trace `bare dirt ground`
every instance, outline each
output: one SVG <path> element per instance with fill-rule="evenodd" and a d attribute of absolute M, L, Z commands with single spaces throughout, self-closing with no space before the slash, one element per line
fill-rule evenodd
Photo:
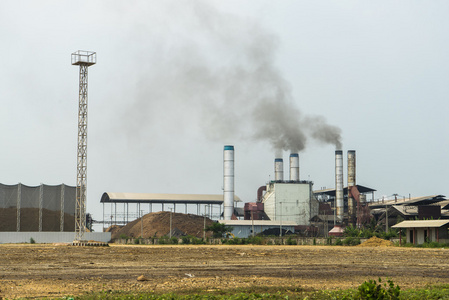
<path fill-rule="evenodd" d="M 86 292 L 107 290 L 169 292 L 190 289 L 214 290 L 240 287 L 269 286 L 299 287 L 321 289 L 356 287 L 365 280 L 389 277 L 403 288 L 419 287 L 428 284 L 449 283 L 449 249 L 416 249 L 392 247 L 285 246 L 228 246 L 222 245 L 212 246 L 200 245 L 196 246 L 180 245 L 137 246 L 115 245 L 108 247 L 76 247 L 64 245 L 15 245 L 2 244 L 0 248 L 0 296 L 8 298 L 29 297 L 59 297 L 69 295 L 78 295 Z M 143 282 L 136 279 L 143 274 L 148 280 Z"/>

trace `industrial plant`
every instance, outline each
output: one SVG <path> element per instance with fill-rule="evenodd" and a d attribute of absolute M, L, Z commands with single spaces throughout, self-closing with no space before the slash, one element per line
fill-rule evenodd
<path fill-rule="evenodd" d="M 9 185 L 0 184 L 0 243 L 11 242 L 23 242 L 33 238 L 40 242 L 72 242 L 77 245 L 89 240 L 108 242 L 111 237 L 111 228 L 120 228 L 151 213 L 169 211 L 203 218 L 206 225 L 206 218 L 230 226 L 233 237 L 246 237 L 258 235 L 272 235 L 281 236 L 291 234 L 308 237 L 342 236 L 345 226 L 360 228 L 371 223 L 385 227 L 385 231 L 392 227 L 404 229 L 408 242 L 437 241 L 449 241 L 448 222 L 419 222 L 425 220 L 449 220 L 449 201 L 442 195 L 434 195 L 415 198 L 398 197 L 374 201 L 375 189 L 356 184 L 356 150 L 347 150 L 347 178 L 345 187 L 343 150 L 335 150 L 335 188 L 314 190 L 313 181 L 300 179 L 300 157 L 298 151 L 291 153 L 286 167 L 282 155 L 274 158 L 274 180 L 262 183 L 257 192 L 256 202 L 243 202 L 235 193 L 235 176 L 234 145 L 225 145 L 223 151 L 223 191 L 216 194 L 164 194 L 105 191 L 99 200 L 103 207 L 103 218 L 95 220 L 86 211 L 87 182 L 87 68 L 96 64 L 96 52 L 79 50 L 71 55 L 72 65 L 80 67 L 79 84 L 78 133 L 76 186 L 61 185 L 53 186 L 42 184 L 38 186 L 28 186 L 23 184 Z M 340 149 L 339 131 L 332 130 L 336 146 Z M 187 228 L 183 231 L 177 228 L 176 234 L 181 236 L 189 233 Z M 94 233 L 92 225 L 100 225 L 102 230 Z M 175 234 L 170 223 L 169 235 Z M 168 234 L 164 231 L 158 234 Z"/>

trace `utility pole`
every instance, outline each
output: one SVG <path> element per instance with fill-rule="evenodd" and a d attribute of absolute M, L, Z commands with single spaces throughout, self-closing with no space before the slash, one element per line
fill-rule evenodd
<path fill-rule="evenodd" d="M 251 214 L 252 226 L 252 236 L 254 237 L 255 236 L 254 229 L 254 223 L 253 214 L 253 210 L 251 210 Z"/>
<path fill-rule="evenodd" d="M 203 240 L 205 240 L 206 236 L 206 229 L 205 231 L 206 227 L 206 216 L 204 213 L 204 221 L 203 236 Z"/>
<path fill-rule="evenodd" d="M 143 210 L 140 211 L 141 219 L 141 238 L 143 238 Z"/>
<path fill-rule="evenodd" d="M 87 185 L 87 117 L 88 99 L 87 95 L 88 89 L 88 67 L 96 64 L 96 52 L 86 51 L 80 50 L 71 54 L 71 61 L 72 65 L 80 65 L 79 82 L 79 98 L 78 121 L 78 135 L 77 158 L 77 174 L 76 197 L 75 222 L 75 241 L 83 241 L 86 228 L 86 207 Z"/>
<path fill-rule="evenodd" d="M 278 236 L 282 237 L 282 202 L 280 202 L 280 235 Z"/>
<path fill-rule="evenodd" d="M 172 208 L 170 208 L 170 230 L 169 237 L 171 240 L 172 234 Z"/>
<path fill-rule="evenodd" d="M 388 205 L 384 206 L 386 207 L 386 233 L 388 233 Z"/>

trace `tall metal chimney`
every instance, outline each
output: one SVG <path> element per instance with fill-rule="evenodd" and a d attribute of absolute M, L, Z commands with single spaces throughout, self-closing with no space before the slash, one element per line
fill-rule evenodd
<path fill-rule="evenodd" d="M 223 171 L 224 169 L 223 188 L 224 192 L 223 197 L 224 203 L 223 220 L 231 220 L 234 210 L 234 146 L 230 145 L 226 145 L 228 146 L 224 146 L 224 164 Z"/>
<path fill-rule="evenodd" d="M 336 184 L 335 182 L 336 196 L 335 200 L 336 202 L 336 215 L 339 221 L 342 222 L 343 220 L 344 214 L 344 210 L 343 179 L 343 151 L 341 150 L 336 150 L 335 153 L 335 178 Z"/>
<path fill-rule="evenodd" d="M 348 167 L 348 177 L 347 181 L 348 185 L 348 210 L 349 222 L 354 225 L 355 225 L 356 221 L 356 209 L 355 200 L 351 192 L 351 187 L 355 186 L 356 184 L 356 157 L 355 150 L 349 150 L 348 153 L 348 163 L 347 161 Z"/>
<path fill-rule="evenodd" d="M 275 181 L 282 181 L 284 180 L 283 171 L 283 159 L 281 158 L 275 158 Z"/>
<path fill-rule="evenodd" d="M 299 173 L 299 157 L 298 153 L 291 153 L 290 156 L 290 181 L 298 181 L 300 180 Z"/>

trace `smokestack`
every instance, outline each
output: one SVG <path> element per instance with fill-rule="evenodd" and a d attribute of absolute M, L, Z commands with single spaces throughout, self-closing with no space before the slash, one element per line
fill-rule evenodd
<path fill-rule="evenodd" d="M 355 225 L 356 209 L 354 198 L 351 192 L 351 187 L 355 186 L 356 184 L 356 157 L 355 150 L 349 150 L 348 153 L 348 177 L 347 181 L 348 185 L 348 210 L 349 222 Z"/>
<path fill-rule="evenodd" d="M 344 204 L 343 199 L 344 201 L 343 190 L 343 154 L 342 150 L 336 150 L 335 153 L 335 178 L 336 184 L 335 182 L 336 196 L 335 200 L 336 204 L 336 215 L 339 221 L 341 222 L 343 221 L 344 211 Z"/>
<path fill-rule="evenodd" d="M 224 181 L 223 185 L 224 193 L 223 197 L 224 201 L 224 205 L 223 220 L 231 220 L 234 210 L 234 146 L 228 145 L 224 147 L 224 177 L 223 179 Z"/>
<path fill-rule="evenodd" d="M 281 158 L 276 158 L 275 161 L 275 181 L 282 181 L 284 180 L 283 173 L 283 159 Z"/>
<path fill-rule="evenodd" d="M 298 181 L 300 180 L 299 175 L 299 155 L 296 153 L 291 153 L 290 156 L 290 181 Z"/>

